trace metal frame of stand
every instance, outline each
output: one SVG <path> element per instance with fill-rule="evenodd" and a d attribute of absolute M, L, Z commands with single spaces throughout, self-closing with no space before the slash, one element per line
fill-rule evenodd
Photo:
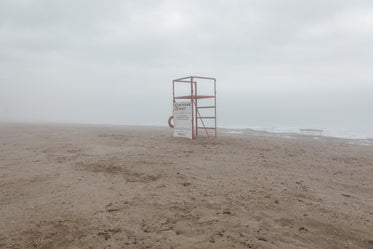
<path fill-rule="evenodd" d="M 192 104 L 192 138 L 194 139 L 198 134 L 199 129 L 204 129 L 208 138 L 211 134 L 207 131 L 214 130 L 214 137 L 217 138 L 217 129 L 216 106 L 216 80 L 215 78 L 195 76 L 189 76 L 187 77 L 181 78 L 173 80 L 173 105 L 179 99 L 190 99 Z M 198 79 L 209 80 L 213 81 L 213 95 L 198 95 Z M 187 84 L 190 83 L 190 95 L 179 96 L 175 96 L 175 84 Z M 198 106 L 198 99 L 206 99 L 209 98 L 214 98 L 214 105 L 208 106 Z M 199 109 L 214 109 L 214 116 L 201 116 Z M 214 127 L 206 127 L 205 122 L 203 122 L 208 119 L 214 119 Z M 198 120 L 202 121 L 201 122 L 202 126 L 199 126 Z"/>

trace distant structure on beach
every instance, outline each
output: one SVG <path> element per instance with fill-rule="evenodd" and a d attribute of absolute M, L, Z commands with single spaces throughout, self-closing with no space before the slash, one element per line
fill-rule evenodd
<path fill-rule="evenodd" d="M 190 76 L 173 80 L 173 115 L 170 117 L 168 122 L 170 127 L 174 129 L 174 137 L 184 137 L 193 139 L 198 135 L 200 130 L 204 132 L 207 137 L 217 137 L 216 105 L 216 79 L 210 77 Z M 170 120 L 175 120 L 173 125 Z M 197 84 L 197 82 L 202 82 L 202 84 Z"/>
<path fill-rule="evenodd" d="M 308 135 L 316 135 L 321 136 L 323 131 L 324 130 L 316 129 L 300 129 L 301 134 Z"/>

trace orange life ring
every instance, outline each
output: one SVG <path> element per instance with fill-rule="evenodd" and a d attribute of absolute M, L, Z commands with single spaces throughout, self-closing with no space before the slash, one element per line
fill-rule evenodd
<path fill-rule="evenodd" d="M 174 126 L 171 122 L 171 120 L 175 117 L 173 115 L 169 117 L 168 122 L 169 127 L 174 128 Z"/>

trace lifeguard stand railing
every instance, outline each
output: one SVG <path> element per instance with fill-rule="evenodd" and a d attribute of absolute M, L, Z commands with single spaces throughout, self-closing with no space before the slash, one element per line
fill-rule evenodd
<path fill-rule="evenodd" d="M 200 130 L 204 130 L 203 134 L 205 134 L 209 137 L 212 136 L 217 137 L 217 129 L 216 106 L 216 78 L 194 76 L 190 76 L 173 80 L 173 104 L 174 104 L 181 100 L 190 100 L 192 105 L 192 138 L 194 138 L 198 135 Z M 189 90 L 184 91 L 182 95 L 178 95 L 175 91 L 180 84 L 186 85 L 190 84 Z M 204 91 L 200 91 L 202 87 Z M 200 101 L 203 99 L 208 101 Z"/>

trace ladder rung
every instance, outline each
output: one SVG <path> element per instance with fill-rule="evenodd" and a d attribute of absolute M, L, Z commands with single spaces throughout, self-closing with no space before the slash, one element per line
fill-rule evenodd
<path fill-rule="evenodd" d="M 202 107 L 197 107 L 198 109 L 201 108 L 215 108 L 215 106 L 200 106 Z"/>
<path fill-rule="evenodd" d="M 217 128 L 211 127 L 197 127 L 195 128 L 202 129 L 215 129 Z"/>
<path fill-rule="evenodd" d="M 197 119 L 214 119 L 217 117 L 197 117 Z"/>

